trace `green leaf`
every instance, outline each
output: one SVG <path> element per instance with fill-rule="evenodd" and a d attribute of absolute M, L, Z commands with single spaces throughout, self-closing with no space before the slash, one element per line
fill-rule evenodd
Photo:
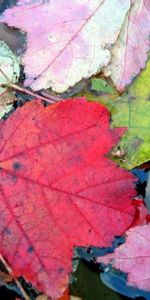
<path fill-rule="evenodd" d="M 126 127 L 127 130 L 120 142 L 110 154 L 109 157 L 114 160 L 118 162 L 121 166 L 127 169 L 131 169 L 142 164 L 150 159 L 150 55 L 145 70 L 142 71 L 139 76 L 135 78 L 133 82 L 129 87 L 127 91 L 123 95 L 119 95 L 115 89 L 112 94 L 107 94 L 102 96 L 98 96 L 91 92 L 87 90 L 79 95 L 85 95 L 88 100 L 97 101 L 106 105 L 111 113 L 111 123 L 112 127 Z"/>
<path fill-rule="evenodd" d="M 14 83 L 18 81 L 19 75 L 20 73 L 19 60 L 13 53 L 7 45 L 2 41 L 0 41 L 0 68 L 7 76 L 10 80 L 10 81 Z M 8 84 L 8 81 L 2 73 L 0 72 L 0 94 L 1 94 L 7 89 L 2 87 L 1 86 L 2 85 Z"/>
<path fill-rule="evenodd" d="M 120 160 L 122 166 L 126 167 L 128 169 L 135 167 L 149 160 L 150 160 L 150 58 L 147 64 L 146 69 L 135 79 L 133 83 L 129 88 L 127 93 L 115 101 L 114 102 L 111 108 L 113 125 L 115 127 L 128 127 L 128 130 L 121 140 L 119 144 L 120 149 L 125 153 L 124 159 Z"/>
<path fill-rule="evenodd" d="M 114 90 L 113 89 L 108 83 L 107 85 L 107 81 L 104 80 L 99 78 L 92 78 L 92 88 L 91 86 L 92 90 L 93 90 L 97 92 L 108 93 L 113 93 Z"/>

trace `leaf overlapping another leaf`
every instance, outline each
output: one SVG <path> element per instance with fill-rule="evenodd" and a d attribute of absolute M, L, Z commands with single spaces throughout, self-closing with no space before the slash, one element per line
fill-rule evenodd
<path fill-rule="evenodd" d="M 111 77 L 115 85 L 119 91 L 123 91 L 127 84 L 131 83 L 132 79 L 143 69 L 144 69 L 147 58 L 148 51 L 150 50 L 150 43 L 149 39 L 150 33 L 150 0 L 131 0 L 131 6 L 127 14 L 123 25 L 118 38 L 111 52 L 112 54 L 111 60 L 104 70 L 105 75 Z"/>
<path fill-rule="evenodd" d="M 149 116 L 150 110 L 150 93 L 149 89 L 150 83 L 150 59 L 148 59 L 146 67 L 133 82 L 128 89 L 123 95 L 119 95 L 115 90 L 109 95 L 106 91 L 104 95 L 94 95 L 90 92 L 84 91 L 80 94 L 81 96 L 85 95 L 91 101 L 96 101 L 104 104 L 109 110 L 111 114 L 111 126 L 115 128 L 116 127 L 126 127 L 127 129 L 126 133 L 123 136 L 110 157 L 112 159 L 117 160 L 117 163 L 127 169 L 131 169 L 140 165 L 145 162 L 150 160 L 150 120 Z M 115 156 L 115 152 L 119 149 L 119 151 L 124 154 L 123 157 Z M 99 84 L 99 79 L 96 79 L 97 87 Z M 92 80 L 95 82 L 95 79 Z"/>
<path fill-rule="evenodd" d="M 149 153 L 150 145 L 150 99 L 150 93 L 149 89 L 150 83 L 150 59 L 149 59 L 146 66 L 146 69 L 142 71 L 140 75 L 137 77 L 133 83 L 129 88 L 128 92 L 124 95 L 116 100 L 110 102 L 110 108 L 112 115 L 112 125 L 115 127 L 119 127 L 126 126 L 128 129 L 124 136 L 122 138 L 119 144 L 120 148 L 124 151 L 125 155 L 125 160 L 122 162 L 120 162 L 122 166 L 126 167 L 128 169 L 135 167 L 149 160 L 150 160 L 150 151 Z"/>
<path fill-rule="evenodd" d="M 119 90 L 124 90 L 125 86 L 144 68 L 147 57 L 147 53 L 150 47 L 149 41 L 150 27 L 150 9 L 149 0 L 136 0 L 132 1 L 126 0 L 121 1 L 117 0 L 97 0 L 93 1 L 79 0 L 66 2 L 66 0 L 56 1 L 45 1 L 36 5 L 34 1 L 26 3 L 22 0 L 19 0 L 15 6 L 5 11 L 1 21 L 6 23 L 10 26 L 14 26 L 21 29 L 27 33 L 27 50 L 22 61 L 25 66 L 25 70 L 27 77 L 26 84 L 31 86 L 35 90 L 52 87 L 56 92 L 61 92 L 65 91 L 83 78 L 87 78 L 103 69 L 105 75 L 110 76 Z M 30 23 L 26 21 L 30 19 Z"/>
<path fill-rule="evenodd" d="M 61 102 L 46 108 L 38 101 L 34 101 L 17 110 L 6 121 L 1 123 L 0 173 L 0 250 L 7 259 L 16 276 L 21 275 L 40 288 L 54 299 L 59 298 L 67 286 L 71 269 L 71 260 L 74 246 L 87 246 L 91 245 L 101 247 L 110 245 L 115 235 L 121 235 L 130 225 L 134 223 L 137 216 L 132 200 L 136 194 L 134 187 L 135 176 L 118 167 L 115 163 L 104 156 L 118 140 L 125 129 L 109 129 L 109 113 L 105 107 L 96 103 L 89 103 L 82 99 L 75 99 Z"/>

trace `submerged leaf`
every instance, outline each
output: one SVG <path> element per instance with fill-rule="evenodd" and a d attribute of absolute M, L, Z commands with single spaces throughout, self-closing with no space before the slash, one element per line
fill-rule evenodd
<path fill-rule="evenodd" d="M 115 163 L 104 156 L 118 140 L 125 129 L 109 129 L 109 113 L 105 107 L 96 103 L 90 103 L 78 98 L 74 100 L 69 100 L 44 108 L 40 101 L 35 101 L 28 103 L 13 113 L 6 121 L 1 123 L 0 172 L 0 250 L 13 269 L 16 276 L 23 276 L 41 289 L 54 299 L 62 295 L 67 286 L 71 269 L 71 260 L 74 246 L 109 246 L 115 235 L 121 235 L 132 224 L 137 220 L 137 212 L 132 200 L 136 194 L 134 187 L 135 178 L 132 174 L 118 167 Z"/>
<path fill-rule="evenodd" d="M 108 84 L 107 83 L 105 80 L 98 78 L 92 78 L 92 87 L 91 85 L 92 90 L 97 91 L 95 92 L 109 93 L 113 93 L 113 91 L 114 91 L 112 87 Z"/>

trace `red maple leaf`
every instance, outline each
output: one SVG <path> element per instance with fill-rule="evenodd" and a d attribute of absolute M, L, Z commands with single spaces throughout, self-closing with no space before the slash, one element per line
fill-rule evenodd
<path fill-rule="evenodd" d="M 109 129 L 109 113 L 105 107 L 96 103 L 89 103 L 84 99 L 66 100 L 45 108 L 40 101 L 34 101 L 18 109 L 1 126 L 0 165 L 0 250 L 14 271 L 15 276 L 21 275 L 40 288 L 54 299 L 60 297 L 67 285 L 71 268 L 71 260 L 74 246 L 109 246 L 115 235 L 120 235 L 133 223 L 135 216 L 135 209 L 132 203 L 132 199 L 135 195 L 133 175 L 125 170 L 118 167 L 115 163 L 104 156 L 118 140 L 125 129 Z"/>

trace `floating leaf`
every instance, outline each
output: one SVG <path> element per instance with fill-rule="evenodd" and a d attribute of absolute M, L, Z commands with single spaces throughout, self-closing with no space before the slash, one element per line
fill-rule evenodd
<path fill-rule="evenodd" d="M 121 127 L 123 126 L 128 127 L 128 131 L 124 135 L 119 144 L 120 149 L 125 153 L 125 159 L 122 161 L 121 159 L 121 165 L 129 169 L 137 166 L 149 160 L 150 160 L 150 106 L 150 89 L 149 91 L 150 83 L 150 58 L 146 67 L 146 68 L 138 77 L 133 83 L 130 87 L 127 93 L 121 97 L 116 101 L 111 102 L 112 108 L 110 105 L 112 116 L 113 126 L 117 127 Z"/>
<path fill-rule="evenodd" d="M 94 0 L 72 0 L 68 1 L 64 0 L 59 1 L 53 0 L 49 1 L 40 1 L 40 3 L 35 3 L 35 1 L 29 1 L 19 0 L 16 5 L 5 11 L 1 21 L 6 23 L 10 26 L 14 26 L 21 29 L 27 33 L 27 50 L 23 58 L 23 62 L 25 66 L 25 72 L 27 76 L 26 85 L 30 85 L 35 90 L 52 87 L 52 89 L 58 92 L 63 92 L 83 78 L 88 78 L 92 75 L 100 71 L 102 67 L 106 66 L 110 59 L 110 49 L 117 39 L 120 30 L 125 17 L 130 7 L 130 0 Z M 109 25 L 105 20 L 109 20 Z"/>
<path fill-rule="evenodd" d="M 97 96 L 93 95 L 91 91 L 80 93 L 79 96 L 85 95 L 89 101 L 96 101 L 106 105 L 111 113 L 112 127 L 125 127 L 128 129 L 124 135 L 121 139 L 119 143 L 112 152 L 113 153 L 109 156 L 113 159 L 120 163 L 119 164 L 127 169 L 131 169 L 140 165 L 145 162 L 150 160 L 150 116 L 150 74 L 150 57 L 146 66 L 146 67 L 130 86 L 127 92 L 120 96 L 114 89 L 113 93 L 109 94 L 108 93 L 102 96 Z"/>
<path fill-rule="evenodd" d="M 105 256 L 98 258 L 98 261 L 105 264 L 112 263 L 115 268 L 120 270 L 128 274 L 128 283 L 130 286 L 134 286 L 145 290 L 150 291 L 150 238 L 149 240 L 150 232 L 150 225 L 144 225 L 142 226 L 137 226 L 131 229 L 126 233 L 127 235 L 126 242 L 118 248 L 116 248 L 115 253 L 109 254 Z"/>
<path fill-rule="evenodd" d="M 112 56 L 111 61 L 105 69 L 105 75 L 111 77 L 118 90 L 123 91 L 126 85 L 130 83 L 135 76 L 145 67 L 145 63 L 147 59 L 147 54 L 150 49 L 150 42 L 149 38 L 150 34 L 150 0 L 133 0 L 131 6 L 131 7 L 125 18 L 119 37 L 112 50 Z"/>
<path fill-rule="evenodd" d="M 134 187 L 135 178 L 132 174 L 118 167 L 115 163 L 104 156 L 118 140 L 125 129 L 109 129 L 109 113 L 105 107 L 96 103 L 90 103 L 80 98 L 73 100 L 63 101 L 57 104 L 44 108 L 40 101 L 29 102 L 21 108 L 16 110 L 6 121 L 1 123 L 0 170 L 0 250 L 11 266 L 16 276 L 23 276 L 54 299 L 62 295 L 67 286 L 69 278 L 68 274 L 71 270 L 71 260 L 74 246 L 109 246 L 115 235 L 120 235 L 137 220 L 137 212 L 132 200 L 136 194 Z"/>

